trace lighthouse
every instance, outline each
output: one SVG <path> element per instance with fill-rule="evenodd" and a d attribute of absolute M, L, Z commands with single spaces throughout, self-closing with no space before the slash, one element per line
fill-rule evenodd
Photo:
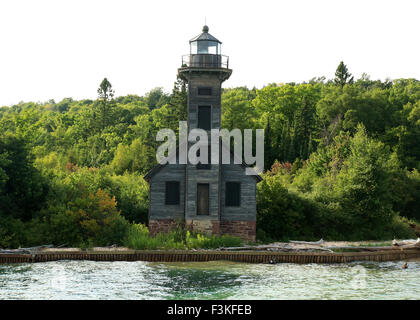
<path fill-rule="evenodd" d="M 193 164 L 189 162 L 172 164 L 158 165 L 146 174 L 145 178 L 150 184 L 149 230 L 151 234 L 169 231 L 181 223 L 191 231 L 208 234 L 227 234 L 251 241 L 255 240 L 256 222 L 256 183 L 262 179 L 259 175 L 245 175 L 246 164 L 234 163 L 232 156 L 231 163 L 222 164 L 220 160 L 215 163 L 211 162 L 209 141 L 208 160 L 204 163 Z M 209 33 L 209 26 L 204 26 L 201 33 L 189 41 L 189 54 L 182 57 L 182 63 L 177 75 L 188 85 L 187 128 L 188 132 L 194 129 L 201 129 L 207 131 L 209 138 L 211 129 L 220 129 L 222 110 L 221 99 L 223 82 L 229 79 L 232 73 L 229 64 L 229 57 L 222 54 L 222 42 Z M 188 151 L 193 143 L 188 141 Z"/>

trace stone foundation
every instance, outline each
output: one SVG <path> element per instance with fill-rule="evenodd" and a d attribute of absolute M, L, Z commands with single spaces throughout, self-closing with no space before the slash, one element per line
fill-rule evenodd
<path fill-rule="evenodd" d="M 157 220 L 149 220 L 149 227 L 148 225 L 149 231 L 150 236 L 154 236 L 159 233 L 167 233 L 176 228 L 178 224 L 177 220 L 171 219 L 161 219 Z"/>
<path fill-rule="evenodd" d="M 238 237 L 246 241 L 255 241 L 256 237 L 256 221 L 220 221 L 220 234 L 225 235 L 229 235 Z"/>
<path fill-rule="evenodd" d="M 220 221 L 216 220 L 186 220 L 186 228 L 191 231 L 208 235 L 218 235 L 220 231 Z"/>

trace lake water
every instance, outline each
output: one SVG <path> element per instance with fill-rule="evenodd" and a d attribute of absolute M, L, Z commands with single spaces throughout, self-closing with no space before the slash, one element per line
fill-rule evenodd
<path fill-rule="evenodd" d="M 325 265 L 327 264 L 308 264 L 304 265 L 290 264 L 245 264 L 225 262 L 164 263 L 130 262 L 57 261 L 44 263 L 0 265 L 0 299 L 420 299 L 420 261 L 408 262 L 408 269 L 401 269 L 402 262 L 373 262 Z"/>

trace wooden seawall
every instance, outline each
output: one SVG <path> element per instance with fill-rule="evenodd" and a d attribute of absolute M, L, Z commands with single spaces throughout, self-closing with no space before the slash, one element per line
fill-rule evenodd
<path fill-rule="evenodd" d="M 233 252 L 219 251 L 166 251 L 153 250 L 148 251 L 144 250 L 130 251 L 101 251 L 45 252 L 41 252 L 34 254 L 0 254 L 0 263 L 15 263 L 42 262 L 64 260 L 116 261 L 137 261 L 160 262 L 196 262 L 215 261 L 219 260 L 248 263 L 270 263 L 270 261 L 277 263 L 296 263 L 300 264 L 313 263 L 343 263 L 355 261 L 382 261 L 405 260 L 409 259 L 420 258 L 420 249 L 396 249 L 376 252 L 344 252 L 340 253 L 316 252 L 275 252 L 237 251 Z"/>

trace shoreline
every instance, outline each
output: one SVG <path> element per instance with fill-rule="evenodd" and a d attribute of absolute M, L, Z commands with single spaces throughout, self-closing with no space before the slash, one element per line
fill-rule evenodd
<path fill-rule="evenodd" d="M 318 263 L 346 263 L 356 261 L 405 261 L 415 259 L 420 259 L 420 249 L 416 248 L 406 248 L 398 248 L 371 252 L 303 252 L 259 251 L 230 251 L 208 250 L 110 250 L 74 251 L 52 250 L 39 252 L 31 254 L 14 254 L 6 253 L 0 254 L 0 264 L 9 263 L 33 263 L 64 260 L 118 261 L 136 261 L 159 262 L 187 262 L 228 261 L 246 263 L 295 263 L 299 264 Z"/>

